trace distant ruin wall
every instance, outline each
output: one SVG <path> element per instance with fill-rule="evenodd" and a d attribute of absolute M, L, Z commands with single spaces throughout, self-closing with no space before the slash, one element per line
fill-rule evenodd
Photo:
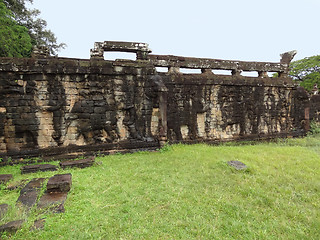
<path fill-rule="evenodd" d="M 29 59 L 0 58 L 0 158 L 44 156 L 90 152 L 105 152 L 117 149 L 132 149 L 157 148 L 165 142 L 203 142 L 244 139 L 256 139 L 305 134 L 306 122 L 313 118 L 319 120 L 319 112 L 312 110 L 320 105 L 316 103 L 317 99 L 310 102 L 287 75 L 288 65 L 293 56 L 288 53 L 283 56 L 280 63 L 267 63 L 247 62 L 151 55 L 147 45 L 138 43 L 105 42 L 96 44 L 92 51 L 90 60 L 59 58 L 39 55 Z M 110 61 L 103 60 L 103 51 L 124 51 L 137 53 L 137 61 L 124 60 Z M 202 74 L 182 74 L 179 68 L 201 69 Z M 230 70 L 231 76 L 215 75 L 211 69 Z M 258 71 L 258 77 L 249 77 L 241 76 L 242 71 Z M 168 67 L 168 73 L 158 72 L 156 67 Z M 269 77 L 267 72 L 277 72 L 280 77 Z M 306 115 L 307 107 L 312 114 Z"/>
<path fill-rule="evenodd" d="M 320 94 L 316 94 L 318 95 L 313 95 L 310 100 L 310 113 L 309 118 L 313 121 L 320 123 Z"/>
<path fill-rule="evenodd" d="M 283 135 L 285 136 L 293 132 L 294 114 L 291 109 L 293 98 L 294 86 L 290 85 L 277 84 L 265 80 L 257 82 L 257 80 L 238 77 L 233 79 L 228 77 L 198 76 L 175 76 L 170 79 L 172 83 L 167 83 L 170 90 L 168 94 L 171 98 L 168 102 L 168 138 L 171 140 L 195 140 L 201 138 L 207 140 L 219 140 L 249 138 L 263 138 Z M 204 81 L 203 85 L 198 83 Z"/>

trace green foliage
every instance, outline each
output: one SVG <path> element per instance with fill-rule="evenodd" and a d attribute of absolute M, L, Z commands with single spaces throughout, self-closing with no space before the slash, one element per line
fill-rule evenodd
<path fill-rule="evenodd" d="M 320 134 L 320 123 L 315 121 L 312 121 L 310 124 L 310 132 L 312 135 L 319 134 Z"/>
<path fill-rule="evenodd" d="M 316 56 L 309 57 L 296 61 L 295 61 L 290 64 L 290 70 L 289 74 L 294 80 L 299 81 L 301 86 L 305 88 L 306 90 L 311 91 L 316 83 L 319 87 L 320 85 L 320 55 L 316 55 Z"/>
<path fill-rule="evenodd" d="M 164 153 L 171 150 L 172 148 L 170 144 L 169 143 L 165 143 L 165 145 L 160 148 L 159 151 L 160 153 Z"/>
<path fill-rule="evenodd" d="M 121 155 L 113 155 L 97 158 L 102 164 L 83 169 L 72 169 L 20 175 L 20 166 L 7 166 L 0 169 L 0 173 L 14 173 L 14 181 L 20 181 L 25 178 L 46 177 L 69 172 L 72 174 L 72 187 L 65 204 L 66 213 L 60 214 L 51 214 L 33 209 L 25 226 L 9 239 L 320 239 L 320 217 L 319 213 L 320 199 L 319 185 L 320 181 L 320 170 L 319 153 L 315 152 L 313 147 L 320 145 L 320 137 L 312 137 L 312 149 L 306 144 L 311 138 L 292 139 L 288 144 L 267 143 L 252 145 L 236 146 L 172 145 L 162 152 L 140 153 Z M 19 191 L 0 190 L 1 201 L 8 203 L 14 210 Z M 230 160 L 238 160 L 246 164 L 250 170 L 244 171 L 236 171 L 226 164 Z M 34 219 L 47 218 L 44 230 L 29 231 Z M 0 224 L 10 220 L 18 220 L 13 211 L 5 220 L 0 220 Z M 2 238 L 7 239 L 3 234 Z"/>
<path fill-rule="evenodd" d="M 58 51 L 66 46 L 64 43 L 57 43 L 57 39 L 52 31 L 46 29 L 47 25 L 46 21 L 40 18 L 39 17 L 40 11 L 36 9 L 28 9 L 25 4 L 28 2 L 32 4 L 34 0 L 5 0 L 0 2 L 11 12 L 10 17 L 14 22 L 22 28 L 23 26 L 23 32 L 26 29 L 33 46 L 43 46 L 48 47 L 51 54 L 56 55 L 57 51 Z M 26 45 L 20 44 L 22 48 L 22 56 L 30 56 L 30 50 L 26 55 L 25 48 L 29 49 L 29 44 Z M 8 39 L 8 42 L 15 42 L 16 38 L 11 36 L 7 34 L 8 35 L 2 38 Z M 16 29 L 12 30 L 13 27 L 10 25 L 6 25 L 6 30 L 16 31 Z M 11 51 L 17 51 L 15 50 L 11 50 L 10 48 L 12 45 L 6 43 Z M 10 36 L 12 38 L 6 38 Z M 11 56 L 10 54 L 6 56 Z"/>
<path fill-rule="evenodd" d="M 26 27 L 19 25 L 12 17 L 12 13 L 8 10 L 3 2 L 0 2 L 0 57 L 26 57 L 30 56 L 32 48 L 31 38 Z"/>

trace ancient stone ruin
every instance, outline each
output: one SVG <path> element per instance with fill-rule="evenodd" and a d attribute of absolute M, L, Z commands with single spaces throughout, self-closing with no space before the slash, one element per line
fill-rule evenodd
<path fill-rule="evenodd" d="M 24 214 L 24 216 L 29 216 L 32 209 L 35 206 L 43 212 L 61 213 L 65 212 L 64 204 L 71 189 L 72 183 L 72 177 L 71 173 L 66 173 L 64 174 L 56 174 L 49 178 L 33 178 L 30 180 L 26 179 L 16 182 L 9 183 L 5 189 L 9 191 L 20 189 L 20 194 L 16 202 L 16 206 L 15 213 L 19 212 Z M 59 164 L 63 169 L 70 168 L 84 168 L 92 166 L 95 162 L 95 157 L 89 157 L 91 158 L 69 161 L 63 161 Z M 58 171 L 58 166 L 49 164 L 38 164 L 36 165 L 26 165 L 21 167 L 21 174 L 26 174 L 45 171 Z M 8 222 L 4 224 L 0 225 L 0 234 L 4 232 L 12 233 L 22 228 L 25 221 L 25 219 L 21 219 Z M 31 231 L 44 228 L 45 222 L 45 218 L 39 218 L 34 221 L 34 223 L 30 229 Z M 10 206 L 6 203 L 0 202 L 0 221 L 4 220 Z M 0 184 L 6 184 L 13 179 L 13 174 L 0 174 Z M 43 189 L 46 182 L 45 192 Z"/>
<path fill-rule="evenodd" d="M 57 174 L 49 178 L 46 187 L 46 191 L 41 195 L 41 189 L 42 189 L 46 179 L 44 178 L 35 178 L 28 182 L 21 190 L 16 204 L 21 211 L 26 210 L 25 214 L 28 215 L 32 208 L 36 205 L 38 209 L 42 209 L 47 212 L 62 213 L 65 211 L 64 204 L 67 198 L 68 192 L 70 191 L 72 183 L 72 176 L 69 172 L 68 174 Z M 26 219 L 21 219 L 8 222 L 0 226 L 0 234 L 4 232 L 12 233 L 22 228 L 22 227 Z M 31 228 L 31 230 L 42 229 L 45 223 L 45 218 L 41 218 L 34 221 L 34 224 Z M 9 205 L 4 203 L 5 204 L 0 204 L 0 220 L 2 220 L 8 211 Z"/>
<path fill-rule="evenodd" d="M 283 53 L 279 63 L 233 61 L 162 55 L 153 55 L 147 44 L 142 43 L 105 41 L 96 43 L 89 59 L 79 59 L 52 57 L 38 49 L 31 58 L 0 58 L 0 158 L 5 160 L 9 157 L 15 159 L 27 157 L 96 152 L 105 153 L 112 150 L 129 149 L 147 149 L 158 148 L 164 142 L 207 142 L 246 139 L 260 139 L 303 135 L 309 129 L 309 122 L 313 119 L 319 121 L 319 94 L 312 99 L 288 77 L 288 66 L 296 52 Z M 137 60 L 120 60 L 110 61 L 104 60 L 104 54 L 109 51 L 115 51 L 136 53 Z M 180 69 L 199 69 L 199 74 L 185 74 Z M 257 77 L 242 76 L 246 72 L 257 72 Z M 218 74 L 216 70 L 229 71 L 229 75 Z M 167 69 L 167 72 L 158 72 L 159 67 Z M 278 77 L 271 77 L 271 73 L 278 73 Z"/>

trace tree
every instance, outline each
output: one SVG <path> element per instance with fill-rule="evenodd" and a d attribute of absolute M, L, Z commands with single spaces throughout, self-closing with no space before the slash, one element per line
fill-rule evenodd
<path fill-rule="evenodd" d="M 0 57 L 25 57 L 30 55 L 32 48 L 32 40 L 30 36 L 26 27 L 20 25 L 13 19 L 13 15 L 11 11 L 7 9 L 4 3 L 0 1 Z"/>
<path fill-rule="evenodd" d="M 34 0 L 3 0 L 5 5 L 12 13 L 11 17 L 20 25 L 25 27 L 29 30 L 29 34 L 32 40 L 32 46 L 47 46 L 51 54 L 56 55 L 58 51 L 66 46 L 64 43 L 57 43 L 57 39 L 52 31 L 46 29 L 47 25 L 46 21 L 38 17 L 40 13 L 40 11 L 36 9 L 28 9 L 26 6 L 27 1 L 32 4 Z"/>
<path fill-rule="evenodd" d="M 316 55 L 316 56 L 309 57 L 296 61 L 292 62 L 290 65 L 290 69 L 289 75 L 295 80 L 300 82 L 300 85 L 310 92 L 314 87 L 316 83 L 320 88 L 320 55 Z"/>

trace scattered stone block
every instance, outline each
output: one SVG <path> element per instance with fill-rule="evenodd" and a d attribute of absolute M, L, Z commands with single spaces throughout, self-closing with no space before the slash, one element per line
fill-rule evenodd
<path fill-rule="evenodd" d="M 4 232 L 8 232 L 12 233 L 17 231 L 17 230 L 21 229 L 22 226 L 24 222 L 24 220 L 18 220 L 16 221 L 12 221 L 0 226 L 0 233 Z"/>
<path fill-rule="evenodd" d="M 243 170 L 247 168 L 247 166 L 243 163 L 239 161 L 230 161 L 226 162 L 231 166 L 237 170 Z"/>
<path fill-rule="evenodd" d="M 45 218 L 40 219 L 36 220 L 35 219 L 33 226 L 31 227 L 31 231 L 38 230 L 40 230 L 44 228 L 45 222 Z"/>
<path fill-rule="evenodd" d="M 28 165 L 24 166 L 21 168 L 21 172 L 22 174 L 38 172 L 39 171 L 55 171 L 59 168 L 57 166 L 49 164 L 40 164 L 36 165 Z"/>
<path fill-rule="evenodd" d="M 13 178 L 13 175 L 11 174 L 0 174 L 0 184 L 5 184 Z"/>
<path fill-rule="evenodd" d="M 67 197 L 67 195 L 71 188 L 72 182 L 72 176 L 69 172 L 69 174 L 58 174 L 50 178 L 47 184 L 47 188 L 46 192 L 40 199 L 38 203 L 38 208 L 48 208 L 52 211 L 56 213 L 60 213 L 65 211 L 64 208 L 64 203 Z"/>
<path fill-rule="evenodd" d="M 0 220 L 4 217 L 7 212 L 9 207 L 8 204 L 0 204 Z"/>
<path fill-rule="evenodd" d="M 68 193 L 55 192 L 51 192 L 53 193 L 45 193 L 40 199 L 38 203 L 38 208 L 42 208 L 41 209 L 47 208 L 56 213 L 62 213 L 65 211 L 64 207 L 64 203 L 67 197 L 67 195 Z"/>
<path fill-rule="evenodd" d="M 20 195 L 17 201 L 17 204 L 21 203 L 23 205 L 29 208 L 30 208 L 35 205 L 39 196 L 41 188 L 42 188 L 45 178 L 35 178 L 37 179 L 33 179 L 20 191 Z"/>
<path fill-rule="evenodd" d="M 48 193 L 57 192 L 68 193 L 66 192 L 70 191 L 72 183 L 72 176 L 69 172 L 68 174 L 58 174 L 50 178 L 47 184 L 47 188 L 46 192 Z"/>
<path fill-rule="evenodd" d="M 67 161 L 60 162 L 60 165 L 63 169 L 69 167 L 73 167 L 84 168 L 92 166 L 95 161 L 95 157 L 92 157 L 88 158 L 79 160 L 75 160 Z"/>

